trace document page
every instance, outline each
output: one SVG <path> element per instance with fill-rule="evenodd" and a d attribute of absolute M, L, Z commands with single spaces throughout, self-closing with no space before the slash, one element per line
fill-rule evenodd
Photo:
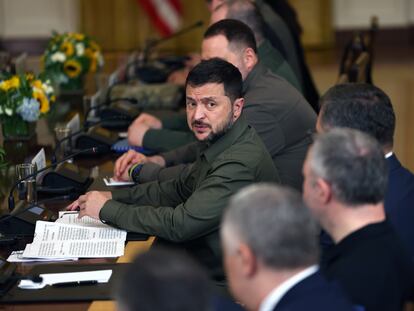
<path fill-rule="evenodd" d="M 89 227 L 110 228 L 116 230 L 116 229 L 108 225 L 103 223 L 99 220 L 93 218 L 89 216 L 85 216 L 81 218 L 78 218 L 79 212 L 75 211 L 61 211 L 60 213 L 59 211 L 58 219 L 55 221 L 56 223 L 67 224 L 82 226 Z"/>
<path fill-rule="evenodd" d="M 92 227 L 80 226 L 65 224 L 41 221 L 37 221 L 36 224 L 35 233 L 33 242 L 42 241 L 54 241 L 77 240 L 126 240 L 126 231 L 113 228 L 108 226 L 107 228 Z"/>
<path fill-rule="evenodd" d="M 27 245 L 23 253 L 22 257 L 33 258 L 91 258 L 114 257 L 123 256 L 125 244 L 127 234 L 125 230 L 116 229 L 109 226 L 105 227 L 83 226 L 53 222 L 37 221 L 34 236 L 33 243 Z"/>
<path fill-rule="evenodd" d="M 117 257 L 124 255 L 124 246 L 125 242 L 120 240 L 105 240 L 101 241 L 64 241 L 48 242 L 44 241 L 27 244 L 22 257 L 39 258 L 64 258 L 68 257 L 87 258 L 94 258 Z"/>

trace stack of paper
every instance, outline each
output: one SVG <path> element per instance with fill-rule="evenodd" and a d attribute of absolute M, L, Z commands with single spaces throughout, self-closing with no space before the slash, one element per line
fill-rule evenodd
<path fill-rule="evenodd" d="M 9 256 L 7 259 L 8 262 L 44 262 L 63 261 L 75 261 L 79 259 L 77 258 L 68 258 L 70 257 L 64 258 L 50 258 L 52 257 L 46 258 L 35 258 L 23 257 L 23 254 L 24 250 L 21 250 L 17 251 L 13 251 Z"/>
<path fill-rule="evenodd" d="M 37 221 L 33 243 L 26 245 L 22 258 L 91 258 L 114 257 L 123 256 L 127 232 L 126 231 L 113 228 L 89 217 L 80 219 L 77 218 L 77 214 L 71 213 L 67 213 L 56 222 L 51 222 Z"/>

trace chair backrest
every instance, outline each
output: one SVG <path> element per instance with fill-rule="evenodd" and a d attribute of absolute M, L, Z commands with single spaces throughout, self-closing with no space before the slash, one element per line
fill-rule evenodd
<path fill-rule="evenodd" d="M 339 74 L 337 84 L 349 82 L 354 83 L 368 83 L 373 84 L 372 77 L 372 69 L 374 50 L 375 37 L 378 30 L 378 17 L 372 17 L 370 30 L 364 33 L 360 32 L 356 32 L 350 42 L 345 47 L 343 55 L 340 63 Z"/>

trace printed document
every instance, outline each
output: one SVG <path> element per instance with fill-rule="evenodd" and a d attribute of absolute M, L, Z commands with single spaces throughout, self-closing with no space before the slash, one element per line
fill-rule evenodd
<path fill-rule="evenodd" d="M 104 227 L 62 223 L 54 222 L 37 221 L 36 225 L 34 238 L 32 243 L 27 245 L 23 253 L 23 257 L 38 258 L 91 258 L 114 257 L 122 256 L 124 253 L 124 248 L 127 234 L 125 230 L 116 229 L 109 226 Z"/>

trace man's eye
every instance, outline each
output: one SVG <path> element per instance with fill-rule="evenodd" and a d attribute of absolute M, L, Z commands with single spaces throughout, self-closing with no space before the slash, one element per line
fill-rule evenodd
<path fill-rule="evenodd" d="M 217 104 L 214 102 L 208 102 L 207 105 L 208 108 L 212 108 L 216 107 Z"/>
<path fill-rule="evenodd" d="M 192 102 L 187 102 L 186 104 L 188 108 L 194 108 L 196 105 L 196 103 Z"/>

